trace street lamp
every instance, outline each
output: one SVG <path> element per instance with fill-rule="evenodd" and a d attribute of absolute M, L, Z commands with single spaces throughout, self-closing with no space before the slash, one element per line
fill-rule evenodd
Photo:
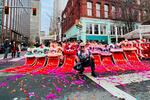
<path fill-rule="evenodd" d="M 79 40 L 81 40 L 81 31 L 83 26 L 81 22 L 79 21 L 77 22 L 76 23 L 76 28 L 77 28 L 79 32 L 77 36 L 78 37 L 79 36 L 80 37 Z"/>
<path fill-rule="evenodd" d="M 62 39 L 61 34 L 62 36 L 62 18 L 60 17 L 57 18 L 59 30 L 58 35 L 58 40 L 61 41 Z"/>

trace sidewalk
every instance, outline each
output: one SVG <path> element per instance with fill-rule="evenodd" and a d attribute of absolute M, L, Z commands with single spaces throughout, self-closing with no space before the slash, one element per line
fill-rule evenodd
<path fill-rule="evenodd" d="M 3 59 L 4 55 L 5 54 L 0 54 L 0 60 Z M 7 57 L 7 58 L 11 58 L 11 53 L 9 53 Z"/>
<path fill-rule="evenodd" d="M 4 56 L 4 54 L 0 54 L 0 60 L 2 60 Z M 25 52 L 21 52 L 21 53 L 20 57 L 24 56 Z M 9 53 L 7 57 L 8 58 L 12 58 L 11 55 L 11 53 Z M 17 58 L 16 56 L 15 58 Z"/>
<path fill-rule="evenodd" d="M 3 54 L 0 54 L 0 70 L 3 69 L 11 67 L 15 67 L 18 66 L 23 65 L 25 60 L 24 59 L 25 56 L 23 55 L 26 53 L 22 52 L 20 57 L 16 57 L 12 59 L 11 54 L 10 52 L 7 58 L 8 59 L 3 59 Z"/>

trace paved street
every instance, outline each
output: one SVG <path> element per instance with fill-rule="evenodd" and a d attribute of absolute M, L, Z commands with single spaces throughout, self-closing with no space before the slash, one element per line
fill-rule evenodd
<path fill-rule="evenodd" d="M 109 75 L 107 74 L 101 75 L 97 78 L 96 79 L 91 77 L 90 74 L 85 74 L 88 76 L 81 76 L 77 78 L 76 75 L 72 74 L 62 74 L 38 75 L 19 75 L 3 73 L 0 73 L 0 100 L 120 100 L 117 98 L 121 97 L 125 97 L 128 100 L 149 100 L 150 98 L 149 94 L 150 90 L 150 80 L 149 82 L 150 78 L 149 76 L 150 72 L 142 72 L 140 73 L 126 73 L 118 75 Z M 21 59 L 16 61 L 8 60 L 0 60 L 1 68 L 2 69 L 8 67 L 13 67 L 23 65 L 24 61 L 24 58 Z M 149 63 L 149 61 L 144 61 L 145 63 Z"/>
<path fill-rule="evenodd" d="M 0 94 L 0 97 L 4 99 L 2 100 L 27 100 L 27 98 L 31 99 L 32 100 L 45 100 L 47 97 L 47 100 L 91 100 L 91 99 L 96 100 L 119 100 L 115 97 L 113 97 L 113 96 L 98 85 L 85 76 L 77 78 L 76 78 L 74 74 L 62 75 L 53 75 L 55 74 L 47 75 L 38 75 L 34 76 L 28 75 L 18 75 L 0 73 L 0 92 L 3 92 L 3 94 Z M 2 63 L 4 69 L 5 66 L 9 67 L 13 67 L 21 65 L 23 65 L 24 61 L 24 59 L 23 59 L 16 62 L 10 62 L 12 61 L 4 62 L 4 59 Z M 6 63 L 9 63 L 9 65 L 6 65 Z"/>
<path fill-rule="evenodd" d="M 5 60 L 4 58 L 4 54 L 0 54 L 0 100 L 150 100 L 150 25 L 150 0 L 0 0 L 0 53 L 6 52 L 10 52 Z M 89 66 L 92 68 L 84 71 L 83 67 Z M 21 52 L 20 57 L 14 57 L 18 54 L 16 52 Z M 25 59 L 25 52 L 22 51 L 27 51 L 26 54 L 27 59 Z M 139 58 L 145 58 L 141 62 Z M 74 66 L 76 70 L 72 70 Z M 84 73 L 92 71 L 92 73 Z M 73 65 L 77 62 L 75 66 Z M 84 74 L 82 74 L 83 70 Z M 100 72 L 102 73 L 95 73 Z"/>
<path fill-rule="evenodd" d="M 9 60 L 12 58 L 11 53 L 9 53 L 7 57 Z M 4 56 L 4 54 L 0 54 L 0 60 L 2 60 Z M 24 56 L 25 52 L 21 52 L 21 54 L 19 55 Z"/>
<path fill-rule="evenodd" d="M 4 60 L 3 58 L 4 54 L 0 54 L 0 69 L 6 68 L 9 67 L 13 67 L 21 65 L 25 64 L 24 63 L 24 58 L 23 60 L 24 56 L 24 52 L 22 52 L 21 55 L 21 57 L 18 57 L 17 59 L 17 57 L 13 59 L 12 60 L 11 53 L 9 53 L 7 59 Z M 17 63 L 16 64 L 16 62 L 17 62 Z"/>
<path fill-rule="evenodd" d="M 0 59 L 3 59 L 4 55 L 5 54 L 0 54 Z M 11 58 L 11 53 L 9 53 L 8 56 L 8 58 Z"/>

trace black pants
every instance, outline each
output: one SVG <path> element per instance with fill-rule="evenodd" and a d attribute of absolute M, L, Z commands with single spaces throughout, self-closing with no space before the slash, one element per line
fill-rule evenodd
<path fill-rule="evenodd" d="M 20 57 L 20 52 L 17 52 L 17 57 Z"/>
<path fill-rule="evenodd" d="M 16 54 L 16 52 L 12 52 L 12 58 L 15 58 Z"/>
<path fill-rule="evenodd" d="M 81 62 L 82 68 L 80 72 L 81 73 L 85 72 L 84 71 L 84 68 L 87 67 L 89 67 L 90 65 L 92 73 L 95 73 L 95 66 L 94 59 L 90 59 L 92 60 L 88 60 Z"/>
<path fill-rule="evenodd" d="M 9 48 L 6 48 L 5 51 L 4 55 L 4 59 L 7 58 L 9 52 Z"/>

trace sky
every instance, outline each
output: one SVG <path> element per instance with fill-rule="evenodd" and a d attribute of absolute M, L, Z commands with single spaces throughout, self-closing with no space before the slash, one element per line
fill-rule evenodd
<path fill-rule="evenodd" d="M 41 0 L 41 31 L 45 31 L 47 35 L 48 34 L 49 34 L 50 20 L 51 15 L 52 17 L 53 11 L 53 0 Z"/>

